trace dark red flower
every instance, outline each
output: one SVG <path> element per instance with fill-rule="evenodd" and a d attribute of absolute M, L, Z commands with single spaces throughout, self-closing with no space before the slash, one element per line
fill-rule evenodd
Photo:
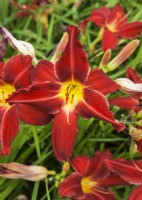
<path fill-rule="evenodd" d="M 77 116 L 80 115 L 86 119 L 93 117 L 103 120 L 110 123 L 119 131 L 123 130 L 125 126 L 114 120 L 113 113 L 109 109 L 109 105 L 107 100 L 104 94 L 109 93 L 118 89 L 118 85 L 107 76 L 103 71 L 96 68 L 90 72 L 90 69 L 86 53 L 82 47 L 80 41 L 76 38 L 78 38 L 79 32 L 77 28 L 70 25 L 67 30 L 69 35 L 69 39 L 67 45 L 63 54 L 60 60 L 53 65 L 51 62 L 44 60 L 38 63 L 37 67 L 33 71 L 32 78 L 35 85 L 31 88 L 29 92 L 25 91 L 25 97 L 23 101 L 23 92 L 17 92 L 17 95 L 9 99 L 11 103 L 12 102 L 30 102 L 43 106 L 50 114 L 55 114 L 52 131 L 52 140 L 54 151 L 58 159 L 63 161 L 68 160 L 71 155 L 75 141 L 77 132 Z"/>
<path fill-rule="evenodd" d="M 107 190 L 107 187 L 119 185 L 122 185 L 129 184 L 125 181 L 119 176 L 115 174 L 111 174 L 105 164 L 104 159 L 111 159 L 111 152 L 107 151 L 103 153 L 97 151 L 95 156 L 94 158 L 90 158 L 85 156 L 78 156 L 73 158 L 70 162 L 75 172 L 68 176 L 59 186 L 59 194 L 61 197 L 65 196 L 71 198 L 75 200 L 92 200 L 96 199 L 101 200 L 115 200 L 114 195 L 111 191 Z"/>
<path fill-rule="evenodd" d="M 102 47 L 104 51 L 108 49 L 112 49 L 115 48 L 120 38 L 132 39 L 137 37 L 138 36 L 142 33 L 142 22 L 137 21 L 135 22 L 130 22 L 132 23 L 127 22 L 127 15 L 124 11 L 122 7 L 118 4 L 117 4 L 111 9 L 104 7 L 100 8 L 93 11 L 92 12 L 90 16 L 85 20 L 81 22 L 80 21 L 80 26 L 83 27 L 85 27 L 88 22 L 90 21 L 94 23 L 96 25 L 100 27 L 102 27 Z"/>
<path fill-rule="evenodd" d="M 8 99 L 10 96 L 14 96 L 15 92 L 22 89 L 23 88 L 29 87 L 31 84 L 31 72 L 33 69 L 32 63 L 32 59 L 30 56 L 16 55 L 8 60 L 4 65 L 4 63 L 0 63 L 0 128 L 1 126 L 0 133 L 0 138 L 1 148 L 2 146 L 1 154 L 6 155 L 10 152 L 11 148 L 11 144 L 14 138 L 18 133 L 19 129 L 19 125 L 20 119 L 30 124 L 34 124 L 39 125 L 45 124 L 51 120 L 51 115 L 48 115 L 43 108 L 40 108 L 33 106 L 30 104 L 9 103 Z"/>
<path fill-rule="evenodd" d="M 137 185 L 141 185 L 137 187 L 132 191 L 132 192 L 129 198 L 129 200 L 141 200 L 142 194 L 142 160 L 138 160 L 128 161 L 124 159 L 117 159 L 115 160 L 105 160 L 105 162 L 108 168 L 113 172 L 117 174 L 126 181 L 131 184 Z"/>

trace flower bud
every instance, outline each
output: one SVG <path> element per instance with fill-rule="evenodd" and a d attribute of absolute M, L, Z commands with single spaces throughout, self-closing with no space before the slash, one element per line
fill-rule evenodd
<path fill-rule="evenodd" d="M 60 41 L 54 54 L 50 61 L 54 64 L 55 63 L 61 58 L 62 51 L 63 53 L 64 51 L 64 50 L 67 44 L 68 40 L 68 34 L 66 31 L 63 35 L 63 36 Z"/>
<path fill-rule="evenodd" d="M 111 57 L 111 51 L 109 48 L 104 54 L 99 66 L 99 69 L 104 69 L 105 67 L 108 63 Z"/>
<path fill-rule="evenodd" d="M 129 134 L 135 141 L 138 141 L 142 139 L 142 130 L 140 129 L 139 129 L 132 127 L 131 129 L 130 127 Z"/>
<path fill-rule="evenodd" d="M 53 175 L 56 173 L 53 171 L 48 171 L 45 167 L 39 166 L 29 166 L 14 162 L 10 162 L 12 163 L 4 164 L 0 164 L 0 177 L 14 179 L 23 179 L 33 181 L 37 181 L 41 180 L 45 178 L 49 175 Z"/>
<path fill-rule="evenodd" d="M 114 70 L 128 58 L 131 56 L 131 55 L 135 50 L 139 43 L 140 42 L 136 39 L 137 40 L 134 40 L 125 46 L 115 58 L 111 61 L 110 61 L 106 67 L 107 69 L 107 71 L 112 71 Z"/>

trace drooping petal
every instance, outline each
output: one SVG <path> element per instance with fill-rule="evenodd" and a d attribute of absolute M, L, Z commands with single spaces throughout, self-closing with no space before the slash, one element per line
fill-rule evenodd
<path fill-rule="evenodd" d="M 129 67 L 126 72 L 126 77 L 135 83 L 137 83 L 141 81 L 141 79 L 137 72 L 136 71 L 136 70 L 130 67 Z"/>
<path fill-rule="evenodd" d="M 131 192 L 129 199 L 130 200 L 141 200 L 142 196 L 142 185 L 141 185 L 137 187 Z"/>
<path fill-rule="evenodd" d="M 48 113 L 45 108 L 40 107 L 35 105 L 21 104 L 17 104 L 17 108 L 19 113 L 20 119 L 26 123 L 34 125 L 44 125 L 50 122 L 54 115 L 48 114 Z"/>
<path fill-rule="evenodd" d="M 62 82 L 70 80 L 77 80 L 81 82 L 83 82 L 87 79 L 89 71 L 89 66 L 86 52 L 84 50 L 80 42 L 77 38 L 79 35 L 79 31 L 77 28 L 77 27 L 72 26 L 68 26 L 67 31 L 69 35 L 69 39 L 64 52 L 60 60 L 56 63 L 55 64 L 55 73 L 58 79 Z"/>
<path fill-rule="evenodd" d="M 122 88 L 119 89 L 125 93 L 129 94 L 133 94 L 142 93 L 142 83 L 135 83 L 130 80 L 131 79 L 123 78 L 119 78 L 114 81 Z"/>
<path fill-rule="evenodd" d="M 7 61 L 3 68 L 3 72 L 2 77 L 3 81 L 6 81 L 4 82 L 12 84 L 14 83 L 17 88 L 25 87 L 31 84 L 30 79 L 29 73 L 33 67 L 31 62 L 32 58 L 29 56 L 18 55 L 14 56 Z"/>
<path fill-rule="evenodd" d="M 124 11 L 123 7 L 122 7 L 118 4 L 116 4 L 112 9 L 108 19 L 107 24 L 115 24 L 116 27 L 114 28 L 120 28 L 120 27 L 125 25 L 127 21 L 127 16 Z"/>
<path fill-rule="evenodd" d="M 7 109 L 7 107 L 5 106 L 0 106 L 0 124 L 3 116 L 3 115 Z"/>
<path fill-rule="evenodd" d="M 27 89 L 19 90 L 12 94 L 7 100 L 7 102 L 12 103 L 31 103 L 38 106 L 42 107 L 47 110 L 50 114 L 54 114 L 58 112 L 59 112 L 60 109 L 62 104 L 63 104 L 63 100 L 58 97 L 58 93 L 60 88 L 60 85 L 58 84 L 53 84 L 49 82 L 44 82 L 46 83 L 35 84 L 28 88 Z"/>
<path fill-rule="evenodd" d="M 77 115 L 73 112 L 75 111 L 71 111 L 68 113 L 64 110 L 63 109 L 57 114 L 56 114 L 53 122 L 52 131 L 52 141 L 54 152 L 58 160 L 63 161 L 67 161 L 70 157 L 74 147 L 75 139 L 76 141 L 77 129 Z"/>
<path fill-rule="evenodd" d="M 17 110 L 16 105 L 12 105 L 14 106 L 9 107 L 4 114 L 2 119 L 1 130 L 0 128 L 1 134 L 0 133 L 1 137 L 2 153 L 4 155 L 8 155 L 11 150 L 11 144 L 13 140 L 18 133 L 19 129 L 19 116 Z"/>
<path fill-rule="evenodd" d="M 115 121 L 113 114 L 109 109 L 109 104 L 107 100 L 103 94 L 97 91 L 89 89 L 84 89 L 84 101 L 78 103 L 76 111 L 79 114 L 83 117 L 87 119 L 88 118 L 94 117 L 108 122 L 112 124 L 117 131 L 119 131 L 123 130 L 125 126 L 124 125 L 119 123 L 120 122 Z"/>
<path fill-rule="evenodd" d="M 104 29 L 102 40 L 102 49 L 105 51 L 109 49 L 111 49 L 115 48 L 119 40 L 119 39 L 116 35 L 116 34 L 107 29 Z"/>
<path fill-rule="evenodd" d="M 138 106 L 135 106 L 139 104 L 138 100 L 135 99 L 131 97 L 115 97 L 117 98 L 110 99 L 109 102 L 111 105 L 115 105 L 121 108 L 126 109 L 136 110 L 136 108 L 139 109 Z"/>
<path fill-rule="evenodd" d="M 106 164 L 109 169 L 110 170 L 115 173 L 118 174 L 118 175 L 129 183 L 132 184 L 141 184 L 142 182 L 142 171 L 138 170 L 134 164 L 130 161 L 124 161 L 126 160 L 122 161 L 114 160 L 115 161 L 109 160 L 105 160 Z"/>
<path fill-rule="evenodd" d="M 115 91 L 115 90 L 119 89 L 119 86 L 104 73 L 103 71 L 96 68 L 97 69 L 92 70 L 88 77 L 87 81 L 85 83 L 86 86 L 94 90 L 96 90 L 104 94 L 110 93 Z"/>
<path fill-rule="evenodd" d="M 42 62 L 41 60 L 33 70 L 32 73 L 32 81 L 33 83 L 37 83 L 41 82 L 48 81 L 54 82 L 57 81 L 57 80 L 54 73 L 53 65 L 50 61 L 46 60 L 42 60 Z"/>
<path fill-rule="evenodd" d="M 109 187 L 123 185 L 129 185 L 129 183 L 123 179 L 117 174 L 114 173 L 112 174 L 102 181 L 100 184 L 101 187 Z"/>
<path fill-rule="evenodd" d="M 121 29 L 117 32 L 117 36 L 118 35 L 127 39 L 132 39 L 138 37 L 142 32 L 142 22 L 132 22 L 130 23 L 125 24 L 122 28 L 121 26 Z"/>
<path fill-rule="evenodd" d="M 92 12 L 91 16 L 87 18 L 87 21 L 91 21 L 95 24 L 102 27 L 103 26 L 105 26 L 106 19 L 107 19 L 110 13 L 110 11 L 107 7 L 103 7 L 99 9 L 97 9 L 93 11 Z"/>
<path fill-rule="evenodd" d="M 59 196 L 64 197 L 64 196 L 67 197 L 71 198 L 80 199 L 81 197 L 81 200 L 83 196 L 85 196 L 82 191 L 81 186 L 81 182 L 82 176 L 77 173 L 74 173 L 72 174 L 66 178 L 65 179 L 59 186 Z"/>

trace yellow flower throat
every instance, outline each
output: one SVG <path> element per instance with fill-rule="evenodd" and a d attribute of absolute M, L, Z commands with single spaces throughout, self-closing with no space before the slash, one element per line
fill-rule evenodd
<path fill-rule="evenodd" d="M 71 110 L 74 109 L 78 102 L 82 101 L 83 97 L 83 90 L 84 86 L 78 82 L 72 81 L 71 82 L 67 82 L 63 83 L 61 88 L 59 92 L 60 96 L 64 101 L 65 102 L 64 106 L 69 109 Z"/>
<path fill-rule="evenodd" d="M 7 104 L 6 101 L 6 100 L 9 96 L 11 94 L 15 91 L 15 88 L 11 85 L 6 83 L 1 80 L 0 81 L 0 106 L 9 106 L 8 102 Z"/>

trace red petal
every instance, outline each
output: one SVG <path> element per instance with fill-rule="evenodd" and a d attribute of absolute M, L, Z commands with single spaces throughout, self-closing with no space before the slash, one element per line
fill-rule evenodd
<path fill-rule="evenodd" d="M 35 103 L 33 104 L 42 107 L 48 111 L 49 113 L 53 114 L 57 113 L 60 109 L 62 104 L 63 104 L 63 100 L 58 97 L 58 93 L 61 85 L 49 83 L 47 82 L 33 85 L 29 88 L 21 90 L 19 90 L 11 95 L 7 100 L 7 102 L 12 103 Z"/>
<path fill-rule="evenodd" d="M 137 147 L 138 150 L 141 155 L 142 155 L 142 139 L 138 141 L 136 141 Z"/>
<path fill-rule="evenodd" d="M 48 114 L 46 110 L 43 108 L 37 106 L 25 104 L 18 104 L 17 106 L 20 118 L 22 120 L 26 123 L 34 125 L 44 125 L 50 122 L 53 117 L 53 115 Z"/>
<path fill-rule="evenodd" d="M 91 21 L 95 24 L 99 26 L 105 26 L 106 19 L 107 19 L 110 13 L 110 11 L 107 7 L 103 7 L 99 9 L 97 9 L 93 11 L 92 12 L 91 16 L 87 18 L 87 21 Z"/>
<path fill-rule="evenodd" d="M 100 92 L 104 94 L 110 93 L 120 88 L 119 87 L 119 86 L 104 73 L 103 71 L 96 68 L 97 69 L 92 70 L 88 77 L 87 81 L 85 83 L 86 86 L 94 90 L 98 90 Z"/>
<path fill-rule="evenodd" d="M 110 159 L 111 157 L 111 153 L 108 151 L 104 152 L 104 153 L 97 151 L 94 158 L 89 158 L 86 156 L 77 156 L 73 158 L 70 162 L 75 171 L 76 171 L 84 176 L 90 176 L 95 180 L 99 179 L 99 182 L 102 178 L 103 179 L 109 175 L 110 173 L 110 172 L 106 167 L 104 161 L 105 158 Z"/>
<path fill-rule="evenodd" d="M 118 4 L 116 4 L 111 11 L 111 14 L 109 16 L 109 20 L 108 18 L 107 24 L 114 24 L 114 23 L 116 24 L 116 28 L 118 28 L 124 25 L 125 23 L 126 25 L 127 20 L 127 16 L 124 11 L 123 7 L 122 7 Z"/>
<path fill-rule="evenodd" d="M 66 113 L 66 111 L 62 110 L 57 114 L 56 114 L 53 122 L 52 135 L 52 142 L 54 151 L 56 156 L 58 160 L 63 161 L 67 161 L 70 157 L 73 150 L 77 132 L 77 115 L 73 112 Z"/>
<path fill-rule="evenodd" d="M 100 183 L 103 182 L 104 179 L 109 176 L 110 172 L 106 166 L 104 160 L 107 159 L 111 159 L 112 156 L 110 152 L 108 151 L 106 151 L 103 153 L 99 151 L 97 151 L 94 158 L 91 158 L 90 161 L 87 172 L 87 176 L 91 176 L 94 181 L 95 179 L 95 181 Z"/>
<path fill-rule="evenodd" d="M 46 60 L 42 60 L 42 62 L 41 60 L 33 70 L 32 75 L 32 82 L 34 82 L 34 83 L 47 81 L 56 82 L 57 80 L 55 76 L 53 68 L 53 64 L 50 62 Z"/>
<path fill-rule="evenodd" d="M 30 79 L 30 74 L 31 70 L 33 67 L 31 62 L 32 58 L 29 56 L 24 56 L 20 54 L 21 55 L 18 55 L 14 56 L 7 61 L 3 68 L 3 70 L 2 79 L 7 83 L 13 84 L 14 82 L 15 87 L 19 88 L 26 87 L 30 84 L 31 84 Z"/>
<path fill-rule="evenodd" d="M 127 182 L 118 175 L 113 173 L 114 174 L 112 174 L 102 181 L 100 184 L 101 187 L 109 187 L 122 185 L 126 185 L 130 184 Z"/>
<path fill-rule="evenodd" d="M 127 39 L 132 39 L 138 37 L 142 32 L 142 22 L 131 22 L 133 23 L 129 23 L 122 27 L 117 33 L 117 35 L 118 35 Z"/>
<path fill-rule="evenodd" d="M 129 183 L 132 184 L 141 184 L 142 182 L 142 172 L 136 168 L 132 162 L 128 161 L 119 161 L 115 160 L 117 161 L 105 160 L 106 164 L 109 169 L 110 170 L 115 173 L 118 174 L 118 175 Z"/>
<path fill-rule="evenodd" d="M 0 62 L 0 78 L 2 78 L 2 74 L 4 63 L 2 62 Z"/>
<path fill-rule="evenodd" d="M 124 109 L 129 109 L 134 110 L 139 109 L 138 106 L 136 108 L 136 104 L 137 106 L 139 104 L 138 100 L 135 99 L 130 97 L 115 97 L 117 98 L 110 99 L 109 102 L 111 105 L 114 105 Z"/>
<path fill-rule="evenodd" d="M 77 81 L 83 82 L 87 79 L 89 71 L 89 66 L 86 52 L 84 50 L 80 42 L 77 38 L 79 34 L 79 30 L 76 27 L 72 26 L 68 26 L 67 31 L 69 34 L 69 39 L 67 45 L 63 54 L 61 58 L 55 65 L 55 70 L 56 74 L 60 81 L 67 81 L 72 79 L 73 80 L 79 80 Z"/>
<path fill-rule="evenodd" d="M 126 76 L 127 78 L 131 80 L 135 83 L 137 83 L 141 81 L 141 78 L 136 71 L 136 70 L 130 67 L 127 69 Z"/>
<path fill-rule="evenodd" d="M 132 191 L 132 193 L 130 195 L 129 200 L 141 200 L 142 198 L 142 185 L 141 185 L 137 187 Z"/>
<path fill-rule="evenodd" d="M 105 51 L 109 49 L 111 49 L 115 48 L 119 40 L 115 33 L 114 33 L 107 29 L 104 29 L 102 40 L 102 49 Z"/>
<path fill-rule="evenodd" d="M 63 197 L 63 196 L 71 198 L 80 199 L 81 197 L 81 200 L 84 195 L 81 188 L 81 182 L 82 176 L 78 175 L 80 174 L 74 173 L 72 174 L 66 178 L 65 179 L 59 186 L 59 196 Z"/>
<path fill-rule="evenodd" d="M 19 117 L 16 107 L 16 105 L 14 105 L 7 109 L 7 110 L 4 114 L 2 119 L 1 130 L 1 135 L 2 151 L 4 155 L 10 154 L 9 153 L 11 150 L 11 144 L 13 140 L 18 133 L 19 129 Z"/>
<path fill-rule="evenodd" d="M 94 117 L 108 122 L 112 124 L 117 131 L 119 131 L 123 130 L 125 126 L 115 121 L 114 116 L 113 118 L 113 114 L 109 109 L 109 105 L 107 100 L 103 94 L 97 91 L 89 89 L 84 89 L 84 101 L 78 103 L 76 111 L 79 114 L 83 117 L 86 118 Z"/>
<path fill-rule="evenodd" d="M 3 116 L 3 115 L 7 109 L 7 107 L 5 106 L 0 106 L 0 124 Z"/>
<path fill-rule="evenodd" d="M 80 200 L 115 200 L 114 195 L 112 192 L 107 190 L 108 189 L 100 188 L 96 188 L 100 190 L 99 191 L 94 189 L 94 194 L 86 194 L 86 197 Z"/>
<path fill-rule="evenodd" d="M 90 162 L 90 158 L 86 156 L 77 156 L 73 158 L 70 162 L 75 171 L 83 175 L 84 177 L 86 175 L 88 168 L 88 166 Z"/>

